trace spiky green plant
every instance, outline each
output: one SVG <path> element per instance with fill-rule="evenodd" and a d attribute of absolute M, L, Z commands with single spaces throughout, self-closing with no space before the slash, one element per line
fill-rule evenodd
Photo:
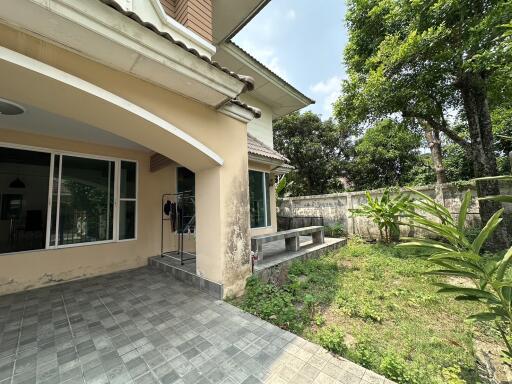
<path fill-rule="evenodd" d="M 428 273 L 436 275 L 459 277 L 470 279 L 475 287 L 463 287 L 456 285 L 444 283 L 435 283 L 440 288 L 437 292 L 455 294 L 455 300 L 477 301 L 485 304 L 487 308 L 485 312 L 473 314 L 468 318 L 479 321 L 494 321 L 507 348 L 506 355 L 512 359 L 512 347 L 510 342 L 512 334 L 512 281 L 507 273 L 512 257 L 512 248 L 499 259 L 492 258 L 485 256 L 482 249 L 485 243 L 496 229 L 502 220 L 503 208 L 496 212 L 489 220 L 484 227 L 473 241 L 469 241 L 465 235 L 464 227 L 472 197 L 471 191 L 465 193 L 457 219 L 441 204 L 425 194 L 412 190 L 412 194 L 420 198 L 409 204 L 409 216 L 413 226 L 418 227 L 431 233 L 438 240 L 408 238 L 398 247 L 424 251 L 428 252 L 430 261 L 440 268 Z"/>
<path fill-rule="evenodd" d="M 352 217 L 363 216 L 369 219 L 378 226 L 380 234 L 380 239 L 386 243 L 390 243 L 394 239 L 398 240 L 400 233 L 399 222 L 399 218 L 402 213 L 404 213 L 409 201 L 409 197 L 399 192 L 396 196 L 392 197 L 389 189 L 386 189 L 380 199 L 377 197 L 373 198 L 368 191 L 366 193 L 367 203 L 362 205 L 358 208 L 350 210 Z"/>

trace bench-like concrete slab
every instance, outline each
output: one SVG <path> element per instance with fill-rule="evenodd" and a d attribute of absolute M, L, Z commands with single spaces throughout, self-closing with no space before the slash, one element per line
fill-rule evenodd
<path fill-rule="evenodd" d="M 251 240 L 251 249 L 256 255 L 258 260 L 263 260 L 263 244 L 275 241 L 285 240 L 286 250 L 296 252 L 300 249 L 300 236 L 311 235 L 312 237 L 313 243 L 320 244 L 324 243 L 324 226 L 311 226 L 283 231 L 270 234 L 254 236 Z"/>

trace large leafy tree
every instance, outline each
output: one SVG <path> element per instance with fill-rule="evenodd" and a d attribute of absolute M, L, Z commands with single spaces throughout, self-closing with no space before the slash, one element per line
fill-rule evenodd
<path fill-rule="evenodd" d="M 301 113 L 297 112 L 288 115 L 274 122 L 274 145 L 277 150 L 288 158 L 295 169 L 287 175 L 287 182 L 292 183 L 287 191 L 294 195 L 305 195 L 331 193 L 344 190 L 340 180 L 340 172 L 345 157 L 343 152 L 351 146 L 344 144 L 347 138 L 340 131 L 337 126 L 331 119 L 324 121 L 317 115 L 311 112 Z"/>
<path fill-rule="evenodd" d="M 386 119 L 377 123 L 372 127 L 365 131 L 364 135 L 355 144 L 355 154 L 349 166 L 349 176 L 356 190 L 375 189 L 390 186 L 403 186 L 412 181 L 412 170 L 421 163 L 419 152 L 421 136 L 413 132 L 404 124 L 399 124 L 389 119 Z"/>
<path fill-rule="evenodd" d="M 466 151 L 471 160 L 475 176 L 490 176 L 498 173 L 489 99 L 489 85 L 496 75 L 503 72 L 510 58 L 509 37 L 503 35 L 503 27 L 512 17 L 512 4 L 510 0 L 349 0 L 348 7 L 349 42 L 345 54 L 345 60 L 348 67 L 349 78 L 343 86 L 344 95 L 337 104 L 336 112 L 343 123 L 362 123 L 369 119 L 398 114 L 405 119 L 411 119 L 433 133 L 441 132 Z M 479 196 L 500 194 L 498 184 L 493 181 L 480 181 L 476 187 Z M 501 205 L 497 202 L 485 200 L 480 203 L 481 218 L 485 223 Z M 449 115 L 461 118 L 467 129 L 467 135 L 461 135 L 451 127 Z M 495 240 L 496 247 L 504 247 L 507 242 L 505 229 L 496 230 Z M 352 106 L 351 110 L 347 112 L 347 106 Z"/>

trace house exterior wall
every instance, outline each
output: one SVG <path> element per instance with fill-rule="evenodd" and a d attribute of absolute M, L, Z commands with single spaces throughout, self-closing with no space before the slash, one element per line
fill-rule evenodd
<path fill-rule="evenodd" d="M 169 122 L 201 142 L 223 158 L 223 165 L 196 171 L 197 247 L 197 271 L 202 277 L 223 284 L 225 295 L 236 294 L 245 286 L 245 278 L 250 274 L 247 135 L 246 124 L 218 112 L 204 105 L 139 79 L 90 60 L 34 37 L 4 26 L 0 26 L 1 44 L 5 47 L 71 74 L 122 97 Z M 160 247 L 161 194 L 170 190 L 172 177 L 170 169 L 165 168 L 153 174 L 149 173 L 149 155 L 96 145 L 70 142 L 56 138 L 35 137 L 15 132 L 1 131 L 1 141 L 62 149 L 66 148 L 92 154 L 99 152 L 113 156 L 120 151 L 128 158 L 139 160 L 140 178 L 139 239 L 135 242 L 116 243 L 31 252 L 0 256 L 0 294 L 41 286 L 67 280 L 117 271 L 140 266 L 146 263 L 148 257 L 158 254 Z M 88 108 L 78 102 L 72 106 L 78 109 Z M 187 159 L 174 158 L 179 163 Z M 50 99 L 59 95 L 47 95 Z M 98 111 L 90 111 L 91 115 Z"/>
<path fill-rule="evenodd" d="M 0 255 L 0 294 L 24 290 L 50 284 L 138 267 L 145 265 L 149 255 L 159 254 L 160 242 L 159 220 L 161 207 L 159 201 L 161 195 L 171 188 L 171 179 L 169 169 L 163 169 L 154 173 L 149 173 L 149 153 L 50 137 L 3 129 L 0 133 L 1 141 L 12 144 L 18 144 L 40 148 L 74 152 L 81 154 L 114 157 L 137 161 L 139 173 L 138 206 L 138 230 L 137 239 L 123 242 L 88 245 L 80 245 L 75 247 L 47 250 L 38 250 Z"/>
<path fill-rule="evenodd" d="M 268 146 L 273 147 L 273 127 L 272 123 L 273 117 L 271 107 L 258 99 L 249 94 L 240 95 L 240 99 L 244 102 L 252 106 L 254 106 L 260 109 L 262 113 L 260 118 L 252 121 L 248 123 L 248 132 L 253 136 Z"/>

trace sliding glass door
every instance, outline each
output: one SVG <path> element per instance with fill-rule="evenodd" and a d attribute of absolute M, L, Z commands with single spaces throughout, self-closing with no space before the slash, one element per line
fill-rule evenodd
<path fill-rule="evenodd" d="M 57 245 L 65 245 L 92 242 L 108 241 L 113 239 L 115 175 L 115 161 L 91 159 L 64 155 L 60 155 L 57 162 L 60 166 L 59 173 L 61 182 L 57 181 L 57 193 L 53 193 L 53 199 L 52 204 L 58 208 L 53 211 L 57 218 L 52 218 L 52 232 L 58 233 Z"/>
<path fill-rule="evenodd" d="M 65 154 L 0 147 L 0 253 L 70 246 L 91 243 L 136 239 L 137 187 L 137 163 L 132 161 L 89 157 L 82 155 Z"/>

